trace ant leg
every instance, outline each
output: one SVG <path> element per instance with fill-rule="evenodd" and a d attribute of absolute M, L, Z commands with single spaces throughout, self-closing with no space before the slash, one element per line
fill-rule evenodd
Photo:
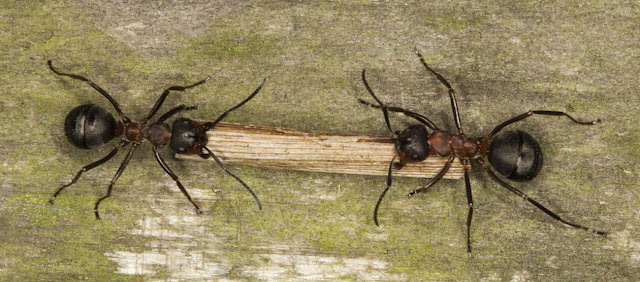
<path fill-rule="evenodd" d="M 255 89 L 253 93 L 244 100 L 235 106 L 229 109 L 222 114 L 213 122 L 208 122 L 204 124 L 202 132 L 204 132 L 203 133 L 212 128 L 223 119 L 231 112 L 242 106 L 258 94 L 258 93 L 264 85 L 267 79 L 263 79 L 262 83 Z"/>
<path fill-rule="evenodd" d="M 229 171 L 217 157 L 209 148 L 205 147 L 202 147 L 209 153 L 206 155 L 201 153 L 201 157 L 205 158 L 207 158 L 203 156 L 211 156 L 216 162 L 227 174 L 231 176 L 244 186 L 252 196 L 258 205 L 259 209 L 262 210 L 262 206 L 260 201 L 259 199 L 252 189 L 239 178 Z"/>
<path fill-rule="evenodd" d="M 166 173 L 170 175 L 170 177 L 174 180 L 181 191 L 192 204 L 195 207 L 198 214 L 201 214 L 202 212 L 198 205 L 194 202 L 184 187 L 179 180 L 177 176 L 170 169 L 166 164 L 164 160 L 160 156 L 156 146 L 153 146 L 153 149 L 154 155 L 156 159 Z"/>
<path fill-rule="evenodd" d="M 473 210 L 473 203 L 472 192 L 469 177 L 469 160 L 466 158 L 462 160 L 462 164 L 464 168 L 464 174 L 465 186 L 468 203 L 469 211 L 468 209 L 467 223 L 466 221 L 467 227 L 467 244 L 469 256 L 471 259 L 472 255 L 471 251 L 470 230 L 472 220 Z"/>
<path fill-rule="evenodd" d="M 86 166 L 79 170 L 71 182 L 57 189 L 49 201 L 50 204 L 54 204 L 54 201 L 59 193 L 64 189 L 72 185 L 77 182 L 77 180 L 81 177 L 82 173 L 92 169 L 101 165 L 105 163 L 115 156 L 119 150 L 121 148 L 129 143 L 128 141 L 122 140 L 110 153 L 101 159 Z"/>
<path fill-rule="evenodd" d="M 561 218 L 556 214 L 534 200 L 530 198 L 524 193 L 508 184 L 497 176 L 482 159 L 475 159 L 487 172 L 492 179 L 497 182 L 502 186 L 512 192 L 520 196 L 524 199 L 528 201 L 551 217 L 565 224 L 575 228 L 584 230 L 600 235 L 606 235 L 607 232 L 597 230 L 573 223 L 567 221 Z"/>
<path fill-rule="evenodd" d="M 197 106 L 190 106 L 188 107 L 183 104 L 167 112 L 158 119 L 158 122 L 163 122 L 167 119 L 174 115 L 184 111 L 192 110 L 197 109 Z"/>
<path fill-rule="evenodd" d="M 134 143 L 131 148 L 128 154 L 123 161 L 120 166 L 118 170 L 112 179 L 109 186 L 108 187 L 107 194 L 100 198 L 98 200 L 95 204 L 94 208 L 94 212 L 97 220 L 101 219 L 99 215 L 98 208 L 100 202 L 107 198 L 111 196 L 112 189 L 115 184 L 115 183 L 119 178 L 125 169 L 132 157 L 135 150 L 139 144 L 135 143 Z"/>
<path fill-rule="evenodd" d="M 107 92 L 97 85 L 85 77 L 73 74 L 63 73 L 56 70 L 52 65 L 52 61 L 48 59 L 47 63 L 49 67 L 55 74 L 63 76 L 67 76 L 73 79 L 79 80 L 83 81 L 87 83 L 96 90 L 104 96 L 112 105 L 115 109 L 119 116 L 123 119 L 124 119 L 124 115 L 120 108 L 118 104 Z"/>
<path fill-rule="evenodd" d="M 464 134 L 461 124 L 459 112 L 455 96 L 455 91 L 447 80 L 441 75 L 428 66 L 419 51 L 415 48 L 414 50 L 417 55 L 422 63 L 425 67 L 425 68 L 436 76 L 440 82 L 448 88 L 448 93 L 450 97 L 451 104 L 455 122 L 460 135 Z"/>
<path fill-rule="evenodd" d="M 171 86 L 164 91 L 154 105 L 147 116 L 142 120 L 142 124 L 143 123 L 147 121 L 153 117 L 157 112 L 164 102 L 164 101 L 170 92 L 171 91 L 183 91 L 189 88 L 191 88 L 200 85 L 204 83 L 210 79 L 210 77 L 207 77 L 207 78 L 191 85 L 185 86 Z"/>
<path fill-rule="evenodd" d="M 502 123 L 494 128 L 488 136 L 488 140 L 503 128 L 508 125 L 524 119 L 529 117 L 535 114 L 541 115 L 558 116 L 565 116 L 575 123 L 582 125 L 594 125 L 601 122 L 601 120 L 597 119 L 594 121 L 586 122 L 577 120 L 568 114 L 560 111 L 548 111 L 539 110 L 535 111 L 529 111 L 525 113 L 512 118 Z"/>
<path fill-rule="evenodd" d="M 425 185 L 421 188 L 413 191 L 408 194 L 409 198 L 410 197 L 418 193 L 424 192 L 434 184 L 441 180 L 443 176 L 447 173 L 451 166 L 453 161 L 454 161 L 455 155 L 453 154 L 452 153 L 447 162 L 438 174 L 433 178 Z"/>
<path fill-rule="evenodd" d="M 374 211 L 374 221 L 377 227 L 379 225 L 377 217 L 379 207 L 382 201 L 382 200 L 389 189 L 392 183 L 392 169 L 395 163 L 394 162 L 398 154 L 396 153 L 392 159 L 389 166 L 388 170 L 387 185 L 385 189 L 381 194 L 375 206 Z"/>
<path fill-rule="evenodd" d="M 375 105 L 361 99 L 358 99 L 360 103 L 378 109 L 385 109 L 392 112 L 396 112 L 404 114 L 404 115 L 415 119 L 426 126 L 435 131 L 439 130 L 436 125 L 427 118 L 417 113 L 406 110 L 402 108 L 396 107 L 383 106 Z"/>

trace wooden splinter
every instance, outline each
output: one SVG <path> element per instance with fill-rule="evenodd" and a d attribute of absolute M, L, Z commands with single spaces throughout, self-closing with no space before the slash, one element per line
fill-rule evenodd
<path fill-rule="evenodd" d="M 283 169 L 335 173 L 387 176 L 389 164 L 395 153 L 393 138 L 387 137 L 375 137 L 346 135 L 331 133 L 302 131 L 264 126 L 220 122 L 212 129 L 207 132 L 208 140 L 207 147 L 212 151 L 226 164 L 238 164 Z M 430 156 L 426 160 L 418 163 L 409 163 L 400 170 L 394 170 L 393 175 L 397 176 L 427 178 L 432 178 L 438 173 L 447 161 L 446 157 Z M 457 159 L 443 178 L 456 179 L 463 177 L 463 167 Z M 206 160 L 196 155 L 175 154 L 177 158 L 184 159 Z"/>

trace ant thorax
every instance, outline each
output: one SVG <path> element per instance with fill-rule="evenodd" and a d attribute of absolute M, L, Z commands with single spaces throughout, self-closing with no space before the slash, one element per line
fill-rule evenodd
<path fill-rule="evenodd" d="M 133 142 L 140 143 L 145 140 L 141 132 L 142 128 L 142 124 L 133 122 L 128 124 L 125 127 L 124 133 L 124 137 L 129 141 Z"/>
<path fill-rule="evenodd" d="M 481 143 L 479 139 L 467 137 L 462 135 L 457 135 L 444 131 L 439 130 L 434 132 L 429 136 L 428 143 L 433 152 L 434 152 L 440 156 L 450 156 L 452 152 L 459 157 L 475 158 L 478 155 Z"/>
<path fill-rule="evenodd" d="M 143 137 L 155 146 L 163 146 L 171 137 L 171 130 L 168 124 L 160 122 L 157 122 L 150 125 L 146 126 L 141 129 L 141 133 Z"/>

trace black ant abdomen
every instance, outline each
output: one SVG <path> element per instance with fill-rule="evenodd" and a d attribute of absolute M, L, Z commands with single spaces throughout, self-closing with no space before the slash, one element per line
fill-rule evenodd
<path fill-rule="evenodd" d="M 542 168 L 543 158 L 540 147 L 536 140 L 529 134 L 523 131 L 517 130 L 513 131 L 506 131 L 492 138 L 487 154 L 489 162 L 494 169 L 509 179 L 522 182 L 531 180 L 536 177 Z"/>
<path fill-rule="evenodd" d="M 67 115 L 64 126 L 65 134 L 70 142 L 78 148 L 87 149 L 100 146 L 114 139 L 118 134 L 118 126 L 113 116 L 106 110 L 94 104 L 85 104 L 75 108 Z"/>

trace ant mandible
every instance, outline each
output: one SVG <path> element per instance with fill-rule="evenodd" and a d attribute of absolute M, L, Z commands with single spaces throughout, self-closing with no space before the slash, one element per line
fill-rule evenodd
<path fill-rule="evenodd" d="M 77 182 L 83 173 L 104 164 L 116 155 L 120 149 L 131 144 L 131 148 L 108 186 L 107 193 L 96 201 L 94 209 L 96 219 L 100 219 L 98 207 L 101 202 L 111 196 L 112 189 L 131 159 L 136 148 L 145 141 L 150 142 L 156 159 L 165 172 L 173 179 L 180 190 L 200 214 L 202 210 L 192 199 L 187 191 L 159 154 L 158 149 L 168 142 L 170 150 L 178 154 L 196 154 L 205 159 L 212 157 L 223 170 L 243 185 L 251 194 L 261 210 L 262 206 L 257 196 L 247 184 L 230 172 L 210 149 L 206 147 L 207 141 L 206 132 L 214 127 L 232 111 L 240 107 L 253 98 L 262 89 L 265 79 L 252 94 L 240 103 L 226 111 L 214 121 L 201 123 L 184 118 L 179 118 L 173 122 L 173 131 L 165 121 L 176 114 L 184 111 L 196 109 L 196 105 L 189 107 L 182 105 L 172 109 L 161 116 L 157 121 L 149 123 L 150 119 L 155 115 L 171 91 L 182 91 L 205 83 L 210 77 L 188 86 L 172 86 L 166 89 L 161 95 L 145 118 L 138 122 L 134 122 L 124 115 L 116 101 L 103 89 L 85 77 L 73 74 L 64 73 L 57 71 L 50 60 L 46 63 L 55 74 L 86 82 L 106 98 L 115 109 L 119 117 L 118 121 L 106 110 L 94 104 L 87 104 L 76 107 L 67 116 L 65 122 L 65 133 L 69 141 L 78 148 L 87 149 L 103 145 L 117 137 L 122 136 L 121 140 L 115 148 L 103 158 L 81 168 L 70 182 L 57 189 L 49 201 L 52 205 L 61 191 Z"/>
<path fill-rule="evenodd" d="M 529 181 L 536 177 L 542 166 L 542 155 L 540 147 L 536 140 L 529 134 L 521 130 L 509 131 L 496 135 L 506 126 L 534 115 L 559 116 L 565 116 L 575 123 L 582 125 L 593 125 L 599 123 L 600 119 L 590 122 L 579 121 L 566 113 L 558 111 L 535 110 L 518 115 L 496 126 L 488 135 L 478 138 L 472 138 L 465 136 L 462 128 L 454 90 L 444 77 L 429 67 L 416 48 L 415 52 L 426 69 L 433 74 L 448 90 L 455 123 L 458 130 L 458 134 L 445 131 L 440 129 L 425 116 L 397 107 L 391 107 L 384 104 L 375 95 L 367 82 L 364 68 L 362 74 L 362 79 L 367 90 L 377 103 L 376 105 L 360 99 L 360 103 L 382 110 L 387 128 L 395 137 L 395 148 L 396 152 L 389 165 L 386 187 L 379 197 L 374 210 L 374 223 L 379 226 L 377 216 L 379 207 L 384 196 L 392 185 L 392 168 L 400 169 L 408 163 L 424 161 L 429 155 L 436 155 L 449 158 L 447 162 L 437 175 L 421 188 L 411 192 L 408 196 L 412 196 L 418 193 L 426 191 L 445 175 L 457 156 L 464 167 L 464 178 L 469 210 L 466 223 L 467 227 L 467 251 L 471 257 L 471 249 L 470 230 L 473 212 L 473 200 L 469 177 L 470 160 L 475 160 L 488 174 L 490 178 L 508 190 L 523 198 L 554 219 L 572 227 L 592 232 L 599 235 L 604 235 L 608 233 L 567 221 L 500 178 L 493 172 L 492 168 L 505 177 L 517 181 Z M 400 132 L 392 130 L 389 120 L 389 112 L 401 113 L 416 120 L 422 124 L 412 125 Z M 427 131 L 427 127 L 433 131 L 430 135 Z M 484 161 L 487 157 L 491 167 Z"/>

